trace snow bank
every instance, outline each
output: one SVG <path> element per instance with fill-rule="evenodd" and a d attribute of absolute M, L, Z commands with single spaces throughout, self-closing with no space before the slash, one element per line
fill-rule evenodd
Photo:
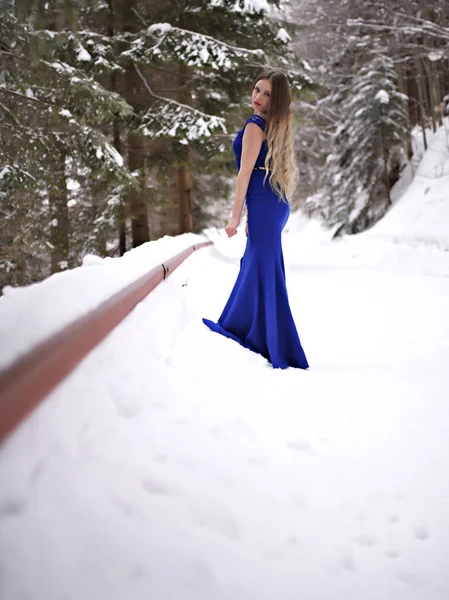
<path fill-rule="evenodd" d="M 449 550 L 449 407 L 448 400 L 449 278 L 359 265 L 343 244 L 318 244 L 320 254 L 287 251 L 287 280 L 292 308 L 311 367 L 310 371 L 271 369 L 265 359 L 206 329 L 200 317 L 218 317 L 237 273 L 239 260 L 213 247 L 194 254 L 125 319 L 32 414 L 0 449 L 0 596 L 5 599 L 85 600 L 272 600 L 279 597 L 285 600 L 447 600 L 449 589 L 447 558 Z M 59 309 L 52 292 L 79 311 L 78 298 L 64 294 L 64 290 L 97 300 L 96 276 L 108 290 L 123 282 L 123 264 L 137 275 L 146 259 L 154 261 L 150 244 L 127 259 L 99 262 L 88 257 L 84 268 L 63 274 L 29 289 L 15 291 L 22 312 L 34 312 L 34 321 Z M 168 256 L 176 253 L 177 239 L 165 241 Z M 230 244 L 245 242 L 242 234 Z M 384 242 L 391 252 L 402 250 Z"/>
<path fill-rule="evenodd" d="M 133 249 L 120 258 L 105 258 L 86 256 L 81 267 L 55 274 L 43 281 L 29 286 L 17 287 L 6 286 L 0 299 L 0 369 L 4 368 L 22 354 L 75 319 L 96 307 L 115 293 L 147 272 L 157 265 L 191 245 L 205 240 L 204 236 L 186 234 L 173 238 L 168 236 Z"/>
<path fill-rule="evenodd" d="M 380 222 L 375 225 L 366 235 L 380 237 L 396 242 L 430 246 L 449 252 L 449 121 L 446 117 L 444 126 L 439 128 L 435 134 L 427 129 L 428 143 L 427 151 L 423 151 L 422 133 L 419 129 L 415 129 L 413 139 L 414 158 L 408 169 L 416 169 L 414 177 L 409 186 L 403 193 L 401 197 Z M 398 187 L 402 185 L 402 181 L 397 183 Z"/>
<path fill-rule="evenodd" d="M 449 257 L 436 216 L 446 214 L 437 200 L 442 188 L 426 175 L 429 192 L 416 184 L 438 164 L 432 152 L 448 157 L 439 131 L 433 138 L 414 181 L 386 218 L 370 232 L 330 242 L 331 232 L 297 214 L 291 216 L 284 242 L 290 303 L 311 370 L 274 371 L 265 359 L 206 329 L 200 317 L 218 318 L 234 282 L 245 239 L 243 232 L 229 240 L 219 231 L 208 231 L 216 246 L 195 253 L 125 319 L 0 447 L 0 596 L 6 600 L 21 598 L 53 600 L 274 600 L 447 600 L 449 594 L 447 559 L 449 552 L 449 405 L 447 401 L 449 349 Z M 116 260 L 85 256 L 84 265 L 27 288 L 9 289 L 0 301 L 1 362 L 6 364 L 24 349 L 98 303 L 159 262 L 199 240 L 198 236 L 181 236 L 147 244 Z M 425 214 L 419 209 L 427 197 L 432 199 Z"/>

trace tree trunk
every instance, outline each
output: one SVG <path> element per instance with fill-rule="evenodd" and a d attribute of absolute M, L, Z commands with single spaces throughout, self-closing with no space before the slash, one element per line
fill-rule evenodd
<path fill-rule="evenodd" d="M 65 174 L 65 155 L 61 150 L 59 162 L 54 166 L 53 175 L 54 173 L 53 184 L 49 191 L 50 213 L 51 224 L 50 235 L 50 242 L 52 246 L 51 255 L 51 272 L 55 273 L 66 269 L 70 266 L 69 261 L 69 212 L 67 204 L 67 194 Z"/>
<path fill-rule="evenodd" d="M 442 100 L 440 84 L 439 79 L 439 65 L 432 62 L 431 64 L 434 75 L 434 91 L 437 103 L 438 111 L 437 110 L 438 121 L 441 128 L 443 125 L 443 111 L 441 107 L 442 105 Z"/>
<path fill-rule="evenodd" d="M 119 255 L 122 256 L 125 254 L 126 250 L 126 224 L 124 220 L 121 220 L 119 224 Z"/>
<path fill-rule="evenodd" d="M 436 112 L 436 108 L 437 100 L 435 96 L 434 72 L 432 67 L 433 63 L 429 60 L 430 66 L 425 58 L 422 62 L 424 66 L 425 72 L 426 74 L 428 95 L 430 104 L 430 109 L 432 121 L 432 127 L 434 134 L 437 129 Z"/>
<path fill-rule="evenodd" d="M 193 183 L 193 178 L 191 172 L 184 166 L 182 166 L 177 169 L 177 192 L 178 196 L 180 233 L 191 232 L 193 228 L 192 207 Z"/>
<path fill-rule="evenodd" d="M 188 147 L 186 150 L 185 163 L 178 167 L 177 172 L 177 189 L 180 233 L 192 232 L 193 227 L 193 217 L 192 213 L 193 205 L 193 179 L 191 171 L 187 168 L 188 154 Z M 182 103 L 191 104 L 191 94 L 187 86 L 185 86 L 186 80 L 190 73 L 190 68 L 183 64 L 179 66 L 178 75 L 178 80 L 179 90 L 176 98 Z M 182 15 L 180 18 L 180 28 L 184 25 Z"/>
<path fill-rule="evenodd" d="M 120 207 L 118 219 L 119 239 L 119 252 L 121 257 L 126 251 L 126 224 L 124 207 Z M 110 38 L 114 38 L 116 30 L 120 30 L 119 24 L 116 22 L 119 17 L 116 13 L 114 4 L 114 0 L 108 0 L 109 12 L 109 19 L 108 34 Z M 120 123 L 118 119 L 115 119 L 113 125 L 113 143 L 116 150 L 122 155 L 120 129 Z M 117 73 L 112 70 L 110 77 L 110 91 L 117 92 Z"/>
<path fill-rule="evenodd" d="M 392 203 L 391 200 L 391 189 L 389 177 L 388 166 L 388 159 L 389 153 L 384 134 L 382 131 L 381 136 L 381 147 L 383 162 L 383 179 L 387 197 L 387 206 L 390 207 Z"/>
<path fill-rule="evenodd" d="M 140 137 L 128 135 L 128 158 L 129 168 L 132 172 L 138 170 L 140 174 L 139 178 L 141 183 L 141 188 L 137 190 L 133 189 L 130 195 L 130 205 L 132 217 L 131 221 L 132 241 L 133 248 L 138 246 L 150 240 L 147 203 L 144 184 L 145 180 L 145 163 L 144 140 Z"/>
<path fill-rule="evenodd" d="M 145 168 L 145 146 L 143 138 L 133 135 L 127 135 L 128 166 L 131 171 L 139 170 L 139 188 L 132 191 L 130 195 L 130 202 L 132 241 L 132 246 L 136 247 L 150 240 L 150 235 L 148 219 L 148 211 L 146 191 Z M 133 107 L 136 113 L 148 109 L 151 103 L 148 92 L 133 63 L 128 61 L 125 73 L 123 95 L 128 103 Z M 123 20 L 123 27 L 129 34 L 140 30 L 142 26 L 136 15 L 138 0 L 128 0 L 122 7 L 124 11 Z"/>
<path fill-rule="evenodd" d="M 402 64 L 398 64 L 396 70 L 398 78 L 398 83 L 399 91 L 406 96 L 409 97 L 408 91 L 406 87 L 404 75 L 404 68 Z M 408 159 L 410 160 L 413 154 L 410 130 L 406 140 L 406 150 Z M 407 112 L 408 114 L 409 122 L 412 122 L 410 111 L 410 103 L 407 104 L 408 108 Z"/>
<path fill-rule="evenodd" d="M 119 251 L 120 257 L 124 255 L 126 251 L 126 214 L 125 208 L 122 203 L 119 209 L 118 221 L 119 235 Z M 113 125 L 113 141 L 115 149 L 122 155 L 122 148 L 120 132 L 120 124 L 117 118 Z M 115 73 L 111 73 L 111 87 L 112 91 L 116 91 L 116 77 Z"/>
<path fill-rule="evenodd" d="M 423 74 L 420 62 L 420 58 L 417 56 L 415 58 L 417 81 L 417 85 L 419 104 L 419 114 L 421 126 L 423 134 L 424 149 L 427 150 L 428 147 L 427 142 L 425 127 L 425 121 L 424 117 L 425 113 L 424 104 L 423 79 Z"/>

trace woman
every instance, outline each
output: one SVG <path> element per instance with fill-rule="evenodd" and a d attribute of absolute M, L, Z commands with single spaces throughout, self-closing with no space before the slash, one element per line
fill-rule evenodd
<path fill-rule="evenodd" d="M 309 366 L 300 342 L 288 301 L 281 238 L 281 233 L 290 214 L 290 208 L 287 199 L 294 187 L 297 175 L 294 157 L 292 129 L 291 96 L 286 76 L 279 71 L 269 70 L 258 76 L 252 87 L 252 103 L 254 112 L 234 139 L 233 145 L 238 171 L 232 217 L 225 230 L 229 238 L 236 234 L 245 200 L 248 212 L 246 229 L 247 237 L 246 248 L 240 264 L 240 271 L 227 303 L 217 323 L 203 318 L 204 323 L 211 329 L 262 355 L 270 361 L 275 368 L 295 367 L 305 369 Z"/>

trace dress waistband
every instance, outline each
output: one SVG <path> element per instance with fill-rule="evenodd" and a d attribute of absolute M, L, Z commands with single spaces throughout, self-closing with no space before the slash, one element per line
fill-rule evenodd
<path fill-rule="evenodd" d="M 260 166 L 258 167 L 254 167 L 253 171 L 254 170 L 266 170 L 265 167 L 260 167 Z"/>

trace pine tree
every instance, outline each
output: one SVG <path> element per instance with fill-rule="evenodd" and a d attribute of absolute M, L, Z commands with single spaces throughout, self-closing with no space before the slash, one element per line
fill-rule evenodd
<path fill-rule="evenodd" d="M 50 252 L 52 272 L 66 268 L 78 258 L 71 249 L 71 213 L 76 212 L 68 207 L 66 180 L 70 177 L 93 183 L 103 192 L 106 205 L 111 190 L 123 189 L 135 184 L 101 127 L 119 114 L 121 119 L 131 115 L 131 109 L 122 99 L 99 84 L 84 68 L 88 53 L 73 32 L 58 30 L 60 14 L 70 17 L 64 11 L 58 12 L 54 3 L 33 2 L 28 7 L 11 2 L 3 4 L 0 36 L 2 40 L 0 100 L 1 119 L 0 124 L 1 153 L 0 204 L 4 219 L 0 266 L 8 283 L 25 282 L 34 279 L 33 265 L 41 265 Z M 7 253 L 20 254 L 20 249 L 30 257 L 28 261 L 12 260 Z M 75 3 L 65 2 L 68 13 Z"/>
<path fill-rule="evenodd" d="M 370 64 L 375 56 L 389 56 L 393 62 L 399 91 L 408 97 L 405 107 L 411 127 L 420 124 L 426 142 L 426 128 L 431 126 L 435 129 L 442 121 L 444 96 L 449 92 L 449 61 L 446 50 L 448 41 L 449 9 L 447 4 L 432 0 L 375 0 L 371 1 L 329 0 L 325 3 L 316 3 L 311 0 L 298 0 L 298 17 L 309 26 L 299 40 L 299 50 L 312 66 L 317 82 L 322 84 L 322 91 L 317 103 L 300 105 L 308 120 L 301 130 L 300 144 L 304 147 L 300 157 L 303 168 L 301 190 L 304 194 L 306 211 L 310 214 L 318 213 L 329 223 L 333 216 L 334 204 L 328 205 L 330 195 L 327 184 L 331 184 L 337 167 L 332 157 L 327 160 L 333 164 L 332 178 L 326 176 L 329 165 L 326 161 L 335 132 L 341 126 L 341 96 L 349 95 L 355 72 Z M 392 150 L 392 154 L 411 158 L 411 141 L 409 131 L 402 138 L 403 147 Z M 390 181 L 397 177 L 397 164 L 390 166 Z M 345 143 L 341 139 L 341 147 L 332 151 L 338 155 Z M 360 218 L 357 229 L 364 219 Z M 385 191 L 380 196 L 385 199 Z"/>
<path fill-rule="evenodd" d="M 330 195 L 330 202 L 326 209 L 328 222 L 332 225 L 339 225 L 339 233 L 356 233 L 365 229 L 383 216 L 391 203 L 390 196 L 391 181 L 390 176 L 393 149 L 401 145 L 408 134 L 408 123 L 406 109 L 407 97 L 398 90 L 396 73 L 391 59 L 384 56 L 378 56 L 368 66 L 362 67 L 348 86 L 339 92 L 336 102 L 339 107 L 342 121 L 334 136 L 332 152 L 329 156 L 327 164 Z"/>
<path fill-rule="evenodd" d="M 293 57 L 289 50 L 289 35 L 276 1 L 236 0 L 181 0 L 163 5 L 132 0 L 110 0 L 106 3 L 85 3 L 80 0 L 26 0 L 19 5 L 11 0 L 1 5 L 0 109 L 1 113 L 0 208 L 5 217 L 2 246 L 3 281 L 24 283 L 44 274 L 50 253 L 53 272 L 76 264 L 84 251 L 112 252 L 125 249 L 125 221 L 133 220 L 133 246 L 148 240 L 156 213 L 165 209 L 178 217 L 162 220 L 156 235 L 169 231 L 173 233 L 192 228 L 193 192 L 197 178 L 219 172 L 216 181 L 224 181 L 229 169 L 234 168 L 227 128 L 241 120 L 250 81 L 261 67 L 270 64 L 286 69 L 295 88 L 311 86 L 300 64 L 288 71 Z M 146 211 L 150 210 L 150 228 Z"/>
<path fill-rule="evenodd" d="M 210 173 L 215 168 L 224 188 L 223 174 L 227 175 L 233 166 L 229 143 L 225 146 L 227 126 L 233 127 L 242 119 L 242 100 L 247 96 L 249 83 L 257 71 L 272 60 L 283 67 L 293 62 L 293 56 L 289 49 L 289 35 L 284 22 L 273 21 L 269 8 L 275 6 L 274 2 L 262 2 L 186 0 L 155 8 L 146 17 L 156 22 L 135 35 L 130 48 L 122 54 L 132 63 L 126 67 L 138 73 L 148 95 L 149 109 L 141 115 L 138 132 L 152 141 L 146 146 L 148 161 L 156 167 L 149 172 L 152 188 L 162 192 L 166 200 L 172 196 L 178 213 L 179 227 L 175 232 L 189 231 L 193 226 L 194 192 L 201 168 Z M 289 72 L 294 86 L 311 85 L 301 65 Z M 164 213 L 173 214 L 173 203 L 165 201 L 165 208 L 154 201 L 151 214 L 152 222 L 159 216 L 163 221 Z M 259 49 L 263 38 L 263 50 Z"/>

